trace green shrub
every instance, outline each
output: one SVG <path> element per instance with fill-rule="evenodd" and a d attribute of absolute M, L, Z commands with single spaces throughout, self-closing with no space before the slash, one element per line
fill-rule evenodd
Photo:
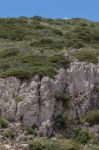
<path fill-rule="evenodd" d="M 54 40 L 50 38 L 45 38 L 47 39 L 44 38 L 39 39 L 41 40 L 35 41 L 30 43 L 30 46 L 34 47 L 38 47 L 42 48 L 40 47 L 45 48 L 49 50 L 50 49 L 51 50 L 55 50 L 53 51 L 58 50 L 63 50 L 63 48 L 65 45 L 65 44 L 64 40 Z"/>
<path fill-rule="evenodd" d="M 66 129 L 69 123 L 68 115 L 65 113 L 60 113 L 62 114 L 58 114 L 58 115 L 54 117 L 54 128 L 59 130 L 63 130 Z"/>
<path fill-rule="evenodd" d="M 34 140 L 29 142 L 30 150 L 79 150 L 79 146 L 76 144 L 74 144 L 74 143 L 67 140 L 58 140 L 58 139 L 55 141 L 50 140 L 52 139 L 48 139 L 38 138 L 39 139 L 35 138 Z"/>
<path fill-rule="evenodd" d="M 75 32 L 77 33 L 77 38 L 83 41 L 83 42 L 90 43 L 92 42 L 92 36 L 90 30 L 85 28 L 79 28 L 81 29 L 76 28 Z"/>
<path fill-rule="evenodd" d="M 87 144 L 90 139 L 90 136 L 88 132 L 84 131 L 80 130 L 82 131 L 79 131 L 79 133 L 77 137 L 76 136 L 76 141 L 82 143 L 83 144 Z"/>
<path fill-rule="evenodd" d="M 16 96 L 15 99 L 17 103 L 20 102 L 24 101 L 23 100 L 23 97 L 21 96 Z"/>
<path fill-rule="evenodd" d="M 51 62 L 51 63 L 56 64 L 57 67 L 60 67 L 65 68 L 65 69 L 69 67 L 70 61 L 65 59 L 63 55 L 62 54 L 59 54 L 51 56 L 47 59 Z"/>
<path fill-rule="evenodd" d="M 56 56 L 56 55 L 49 56 L 43 55 L 35 55 L 27 54 L 29 55 L 22 56 L 22 55 L 5 59 L 2 59 L 0 62 L 0 67 L 1 71 L 0 73 L 0 77 L 15 76 L 22 79 L 25 78 L 30 78 L 34 75 L 37 74 L 42 77 L 43 76 L 48 76 L 52 77 L 57 73 L 57 69 L 62 68 L 60 67 L 67 68 L 69 65 L 69 61 L 68 61 L 63 57 L 65 56 L 60 55 Z"/>
<path fill-rule="evenodd" d="M 30 19 L 32 19 L 40 21 L 42 20 L 42 17 L 40 16 L 34 16 Z"/>
<path fill-rule="evenodd" d="M 41 44 L 49 44 L 53 43 L 53 40 L 49 38 L 45 39 L 43 37 L 40 41 Z"/>
<path fill-rule="evenodd" d="M 69 100 L 70 102 L 70 97 L 68 93 L 66 92 L 57 92 L 55 95 L 56 100 L 58 101 L 62 101 L 64 103 L 62 104 L 66 106 L 67 105 L 68 105 Z"/>
<path fill-rule="evenodd" d="M 30 27 L 35 30 L 44 30 L 46 27 L 45 26 L 40 24 L 40 22 L 36 21 L 32 21 L 30 26 L 29 24 L 28 27 Z M 32 26 L 31 27 L 31 25 L 32 25 Z"/>
<path fill-rule="evenodd" d="M 99 93 L 99 87 L 95 86 L 94 91 L 98 93 Z"/>
<path fill-rule="evenodd" d="M 3 58 L 5 58 L 13 56 L 17 56 L 19 52 L 19 50 L 14 48 L 15 49 L 9 49 L 1 51 L 0 52 L 0 59 Z"/>
<path fill-rule="evenodd" d="M 57 29 L 53 29 L 53 32 L 58 35 L 63 36 L 63 35 L 62 31 Z"/>
<path fill-rule="evenodd" d="M 7 128 L 8 127 L 8 123 L 4 118 L 0 117 L 0 128 Z"/>
<path fill-rule="evenodd" d="M 0 77 L 5 78 L 5 77 L 14 76 L 21 79 L 30 78 L 32 76 L 31 72 L 23 68 L 22 69 L 18 68 L 11 68 L 5 71 L 0 73 Z"/>
<path fill-rule="evenodd" d="M 84 117 L 84 121 L 89 123 L 90 125 L 99 124 L 99 111 L 98 110 L 94 111 L 96 110 L 92 111 L 86 114 L 85 119 Z"/>
<path fill-rule="evenodd" d="M 80 60 L 81 61 L 85 61 L 93 63 L 96 63 L 94 64 L 98 63 L 97 52 L 93 49 L 82 49 L 78 52 L 76 52 L 76 55 L 75 53 L 76 58 Z"/>
<path fill-rule="evenodd" d="M 29 143 L 30 150 L 41 150 L 45 149 L 45 146 L 43 142 L 38 140 L 36 142 L 35 140 Z"/>
<path fill-rule="evenodd" d="M 7 138 L 13 139 L 15 137 L 15 133 L 13 131 L 9 130 L 7 132 L 6 130 L 3 134 L 3 136 L 5 136 Z"/>
<path fill-rule="evenodd" d="M 84 42 L 80 41 L 82 40 L 76 39 L 70 39 L 72 40 L 67 40 L 66 43 L 66 48 L 76 48 L 77 49 L 85 47 L 84 46 Z"/>
<path fill-rule="evenodd" d="M 37 131 L 36 130 L 37 126 L 34 126 L 30 127 L 25 127 L 22 129 L 28 133 L 28 134 L 32 135 L 37 136 Z"/>

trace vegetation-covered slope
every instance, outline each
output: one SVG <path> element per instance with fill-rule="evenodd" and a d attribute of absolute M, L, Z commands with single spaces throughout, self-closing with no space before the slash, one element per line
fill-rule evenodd
<path fill-rule="evenodd" d="M 54 20 L 52 19 L 46 19 L 36 16 L 32 18 L 19 17 L 21 18 L 14 18 L 0 19 L 0 77 L 13 76 L 11 75 L 16 76 L 20 78 L 25 78 L 30 77 L 35 74 L 39 74 L 40 76 L 47 75 L 52 76 L 56 73 L 59 68 L 63 67 L 67 68 L 69 64 L 69 61 L 64 58 L 64 56 L 63 56 L 67 49 L 71 50 L 71 49 L 75 48 L 76 49 L 80 49 L 81 47 L 81 51 L 76 52 L 75 57 L 79 59 L 81 61 L 87 61 L 95 63 L 99 62 L 98 61 L 99 49 L 98 51 L 99 45 L 99 23 L 95 23 L 84 19 L 71 19 L 67 20 L 59 19 Z"/>
<path fill-rule="evenodd" d="M 23 123 L 22 121 L 25 111 L 26 115 L 26 121 L 29 122 L 28 118 L 30 117 L 30 121 L 37 117 L 39 123 L 40 117 L 38 112 L 43 114 L 43 110 L 45 110 L 44 114 L 47 114 L 49 117 L 49 112 L 46 110 L 53 111 L 56 115 L 54 118 L 54 125 L 55 129 L 60 130 L 62 134 L 56 134 L 56 137 L 52 138 L 39 138 L 35 137 L 38 127 L 29 127 L 20 129 L 18 133 L 26 133 L 25 136 L 31 135 L 32 139 L 28 142 L 31 150 L 73 150 L 84 150 L 86 149 L 99 150 L 99 144 L 98 140 L 94 138 L 94 134 L 88 131 L 87 132 L 79 128 L 79 125 L 85 125 L 90 126 L 99 124 L 99 111 L 95 110 L 98 106 L 97 101 L 99 89 L 97 85 L 94 85 L 98 80 L 90 82 L 94 78 L 98 76 L 94 68 L 94 65 L 88 67 L 81 64 L 80 70 L 78 64 L 77 66 L 78 70 L 74 69 L 74 77 L 72 71 L 70 75 L 67 71 L 69 78 L 64 79 L 64 78 L 52 82 L 49 78 L 45 78 L 46 80 L 34 82 L 30 84 L 26 81 L 21 83 L 20 80 L 12 78 L 4 79 L 0 81 L 1 87 L 0 86 L 1 96 L 1 103 L 0 114 L 7 114 L 6 115 L 10 114 L 10 120 L 12 114 L 17 113 L 18 110 L 22 108 L 23 110 L 22 115 L 20 110 L 20 116 L 22 116 L 19 121 Z M 52 77 L 56 74 L 58 69 L 63 68 L 67 68 L 72 60 L 77 59 L 81 61 L 85 61 L 97 64 L 99 60 L 99 23 L 92 22 L 85 19 L 71 19 L 67 20 L 59 19 L 47 19 L 36 16 L 35 17 L 29 18 L 24 17 L 18 18 L 12 18 L 0 19 L 0 77 L 15 76 L 22 79 L 25 78 L 29 78 L 36 74 L 40 75 L 40 77 L 47 75 Z M 2 132 L 1 135 L 6 139 L 15 140 L 18 135 L 11 130 L 7 130 L 4 128 L 8 128 L 9 122 L 0 115 L 0 127 Z M 77 115 L 77 119 L 73 120 L 69 120 L 68 113 L 63 111 L 67 109 L 69 102 L 74 103 L 73 108 L 75 107 L 74 114 L 76 109 Z M 53 84 L 59 83 L 59 88 L 61 87 L 60 80 L 63 85 L 63 91 L 53 94 L 54 92 Z M 93 110 L 79 119 L 78 114 L 82 108 L 86 111 Z M 68 93 L 67 80 L 71 81 L 69 86 L 76 94 L 72 96 Z M 93 98 L 90 98 L 92 102 L 86 103 L 83 104 L 84 100 L 89 102 L 89 97 L 90 91 Z M 28 106 L 29 102 L 33 101 L 33 97 L 35 102 L 36 100 L 37 110 L 34 102 Z M 54 98 L 56 101 L 54 112 L 53 110 L 53 104 Z M 63 110 L 60 110 L 57 105 L 59 105 L 62 104 Z M 65 136 L 65 130 L 68 131 L 66 134 L 71 134 L 70 137 Z M 20 107 L 20 102 L 24 106 L 28 108 L 27 109 Z M 44 122 L 48 121 L 46 115 L 45 115 Z M 61 112 L 57 115 L 56 108 Z M 35 108 L 36 110 L 35 115 L 31 116 L 31 111 L 34 115 Z M 70 86 L 76 84 L 74 83 L 77 82 L 77 86 Z M 87 76 L 86 73 L 81 75 L 83 72 L 87 72 Z M 4 149 L 1 146 L 0 144 L 0 149 Z M 87 89 L 85 85 L 89 85 Z M 78 103 L 75 103 L 76 102 L 78 97 Z M 97 141 L 92 141 L 93 138 Z M 72 57 L 69 60 L 69 56 Z M 47 90 L 51 88 L 51 91 Z M 93 106 L 95 101 L 95 107 Z M 79 106 L 77 109 L 75 106 Z M 10 86 L 10 81 L 12 83 Z M 50 92 L 53 90 L 52 94 Z M 42 92 L 44 94 L 41 96 Z M 16 116 L 14 114 L 14 119 Z M 91 87 L 89 87 L 90 83 Z M 93 87 L 94 91 L 92 91 Z M 41 91 L 43 88 L 43 92 Z M 44 91 L 48 91 L 48 93 Z M 77 89 L 77 93 L 75 92 Z M 88 96 L 84 94 L 88 94 Z M 33 110 L 31 109 L 33 106 Z"/>

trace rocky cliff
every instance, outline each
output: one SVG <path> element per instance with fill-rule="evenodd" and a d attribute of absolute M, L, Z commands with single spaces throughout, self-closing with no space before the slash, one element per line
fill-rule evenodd
<path fill-rule="evenodd" d="M 0 78 L 0 116 L 1 116 L 7 119 L 8 121 L 13 122 L 21 122 L 24 126 L 29 127 L 36 125 L 38 128 L 39 133 L 43 135 L 52 134 L 54 131 L 53 127 L 55 122 L 55 118 L 63 112 L 65 112 L 68 114 L 68 118 L 73 119 L 78 119 L 82 116 L 83 116 L 88 112 L 95 109 L 99 109 L 99 89 L 99 76 L 99 64 L 95 65 L 90 63 L 82 62 L 74 62 L 72 63 L 71 63 L 69 68 L 65 70 L 61 69 L 59 70 L 57 75 L 52 79 L 47 76 L 42 77 L 44 78 L 39 78 L 39 76 L 35 76 L 29 80 L 21 80 L 17 78 L 14 77 Z M 62 93 L 64 93 L 68 98 L 68 104 L 64 103 L 61 99 L 62 97 Z M 59 93 L 61 93 L 61 96 L 59 96 Z"/>

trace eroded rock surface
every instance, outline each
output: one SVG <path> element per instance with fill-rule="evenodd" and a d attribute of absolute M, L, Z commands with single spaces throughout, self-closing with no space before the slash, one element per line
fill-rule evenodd
<path fill-rule="evenodd" d="M 67 80 L 69 92 L 72 97 L 72 102 L 70 104 L 71 116 L 75 118 L 76 117 L 78 116 L 79 117 L 83 115 L 87 112 L 95 108 L 95 109 L 99 109 L 99 94 L 96 90 L 96 88 L 99 88 L 99 68 L 98 64 L 97 66 L 93 64 L 88 64 L 84 62 L 80 63 L 79 62 L 75 62 L 71 64 L 69 69 L 67 69 Z"/>
<path fill-rule="evenodd" d="M 44 77 L 40 80 L 38 76 L 36 76 L 29 81 L 28 80 L 24 80 L 22 81 L 14 77 L 3 78 L 5 79 L 0 78 L 0 116 L 2 116 L 6 118 L 10 121 L 21 122 L 24 126 L 28 126 L 30 127 L 35 124 L 38 126 L 39 131 L 44 133 L 45 136 L 47 133 L 52 131 L 53 117 L 56 113 L 61 112 L 64 110 L 68 112 L 70 118 L 76 118 L 82 116 L 87 112 L 95 108 L 95 109 L 99 109 L 99 94 L 96 90 L 96 88 L 99 88 L 99 65 L 90 64 L 83 62 L 73 62 L 67 70 L 61 69 L 60 69 L 58 73 L 55 77 L 55 79 L 52 79 L 48 77 Z M 61 102 L 57 102 L 55 96 L 56 92 L 68 92 L 71 97 L 68 108 L 64 108 L 64 107 Z"/>

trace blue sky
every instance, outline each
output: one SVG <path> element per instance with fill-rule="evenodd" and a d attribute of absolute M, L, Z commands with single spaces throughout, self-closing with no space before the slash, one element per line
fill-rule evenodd
<path fill-rule="evenodd" d="M 44 17 L 57 18 L 64 18 L 64 17 L 68 18 L 79 17 L 89 19 L 95 21 L 99 21 L 99 0 L 0 0 L 0 17 L 14 17 L 25 16 L 30 17 L 36 15 Z"/>

